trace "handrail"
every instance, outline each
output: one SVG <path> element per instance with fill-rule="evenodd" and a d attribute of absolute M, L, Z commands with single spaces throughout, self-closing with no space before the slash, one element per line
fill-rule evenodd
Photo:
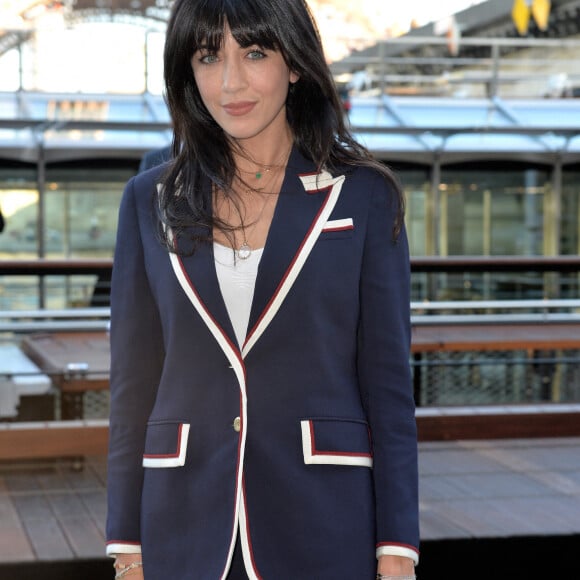
<path fill-rule="evenodd" d="M 411 310 L 432 310 L 430 311 L 445 310 L 486 309 L 507 309 L 511 310 L 520 309 L 540 309 L 545 310 L 557 308 L 580 308 L 580 299 L 549 299 L 535 300 L 483 300 L 471 301 L 467 300 L 457 301 L 417 301 L 411 303 Z"/>
<path fill-rule="evenodd" d="M 411 302 L 411 325 L 416 326 L 425 325 L 466 324 L 555 323 L 568 324 L 580 322 L 580 313 L 572 311 L 580 308 L 580 300 L 500 300 Z M 45 310 L 0 311 L 0 332 L 21 333 L 71 331 L 105 331 L 109 329 L 110 308 L 77 308 L 79 309 Z M 539 309 L 543 312 L 500 312 L 493 313 L 488 310 L 522 310 L 525 309 Z M 484 313 L 456 313 L 464 310 L 484 310 L 489 311 Z M 550 312 L 551 309 L 569 309 L 569 312 Z"/>
<path fill-rule="evenodd" d="M 538 300 L 454 300 L 417 301 L 411 304 L 413 324 L 473 324 L 527 322 L 576 322 L 576 316 L 573 312 L 566 313 L 546 312 L 555 309 L 580 310 L 580 300 L 542 299 Z M 488 272 L 531 273 L 580 273 L 580 256 L 454 256 L 450 257 L 426 256 L 410 258 L 412 275 L 425 274 L 472 274 Z M 52 310 L 0 311 L 0 332 L 16 333 L 39 332 L 106 330 L 110 313 L 108 308 L 90 308 Z M 44 277 L 49 276 L 94 275 L 99 277 L 98 286 L 105 288 L 109 285 L 114 260 L 109 259 L 50 259 L 6 260 L 0 261 L 0 276 L 25 275 Z M 457 313 L 466 310 L 510 310 L 510 313 Z M 542 311 L 517 315 L 512 311 L 521 311 L 525 309 Z"/>
<path fill-rule="evenodd" d="M 102 307 L 94 307 L 92 308 L 81 308 L 49 309 L 19 310 L 0 311 L 0 319 L 27 319 L 31 318 L 36 319 L 76 319 L 99 318 L 110 318 L 110 308 Z"/>
<path fill-rule="evenodd" d="M 426 272 L 448 273 L 453 272 L 527 272 L 531 271 L 540 272 L 580 272 L 580 255 L 567 255 L 565 256 L 415 256 L 411 258 L 411 269 L 413 273 Z M 89 259 L 57 259 L 44 258 L 26 260 L 14 259 L 0 260 L 0 276 L 7 275 L 37 275 L 42 276 L 53 275 L 97 274 L 112 270 L 113 261 L 111 258 Z"/>
<path fill-rule="evenodd" d="M 570 324 L 578 324 L 580 321 L 580 314 L 566 313 L 539 313 L 511 314 L 508 313 L 504 314 L 448 314 L 426 315 L 411 315 L 411 322 L 412 326 L 445 325 L 481 325 L 492 324 L 496 325 L 507 324 L 530 324 L 547 323 Z"/>
<path fill-rule="evenodd" d="M 7 275 L 35 275 L 44 276 L 49 275 L 98 274 L 101 272 L 106 272 L 112 269 L 113 261 L 111 258 L 99 259 L 79 259 L 75 258 L 65 259 L 57 259 L 39 258 L 37 259 L 14 259 L 0 260 L 0 276 Z"/>
<path fill-rule="evenodd" d="M 94 308 L 54 309 L 20 310 L 0 311 L 0 333 L 10 333 L 19 334 L 23 333 L 73 331 L 77 332 L 92 331 L 105 331 L 109 329 L 110 308 L 92 307 Z"/>
<path fill-rule="evenodd" d="M 564 256 L 439 256 L 423 256 L 411 258 L 411 272 L 436 272 L 440 273 L 461 272 L 555 272 L 580 272 L 580 255 L 568 255 Z"/>

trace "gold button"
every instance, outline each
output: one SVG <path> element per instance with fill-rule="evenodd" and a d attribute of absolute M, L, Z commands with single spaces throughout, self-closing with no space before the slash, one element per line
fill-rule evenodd
<path fill-rule="evenodd" d="M 233 422 L 233 429 L 237 432 L 239 432 L 241 428 L 241 421 L 240 417 L 236 417 Z"/>

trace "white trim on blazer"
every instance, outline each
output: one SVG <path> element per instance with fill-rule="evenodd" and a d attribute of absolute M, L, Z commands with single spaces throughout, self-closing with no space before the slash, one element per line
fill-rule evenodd
<path fill-rule="evenodd" d="M 353 218 L 343 218 L 345 219 L 328 220 L 324 226 L 322 232 L 333 232 L 340 231 L 353 230 L 354 228 Z"/>
<path fill-rule="evenodd" d="M 169 454 L 144 454 L 142 462 L 143 467 L 154 468 L 163 468 L 180 467 L 185 464 L 188 439 L 189 436 L 190 424 L 186 423 L 179 424 L 177 444 L 175 453 Z"/>
<path fill-rule="evenodd" d="M 313 430 L 313 424 L 311 420 L 301 420 L 302 443 L 304 460 L 304 464 L 346 465 L 344 466 L 359 466 L 372 468 L 373 464 L 372 456 L 368 453 L 340 452 L 325 451 L 316 449 L 316 445 Z"/>
<path fill-rule="evenodd" d="M 259 580 L 259 573 L 254 567 L 251 555 L 251 539 L 249 538 L 247 514 L 244 503 L 243 482 L 243 468 L 247 427 L 247 401 L 246 378 L 244 359 L 261 336 L 280 308 L 328 220 L 338 200 L 345 176 L 332 177 L 329 173 L 324 172 L 299 176 L 306 191 L 314 194 L 323 190 L 328 191 L 320 210 L 297 252 L 291 264 L 255 327 L 247 338 L 240 353 L 207 309 L 187 274 L 180 256 L 174 253 L 169 254 L 171 263 L 176 276 L 182 288 L 227 357 L 239 383 L 241 396 L 241 423 L 238 458 L 237 487 L 233 530 L 227 562 L 220 580 L 225 580 L 231 564 L 236 538 L 236 533 L 239 529 L 246 568 L 250 580 Z M 168 238 L 173 238 L 170 231 Z"/>
<path fill-rule="evenodd" d="M 310 230 L 304 239 L 299 250 L 266 309 L 251 333 L 246 339 L 242 351 L 242 357 L 246 356 L 275 316 L 295 281 L 334 208 L 338 200 L 342 186 L 345 180 L 345 175 L 334 178 L 326 171 L 319 174 L 299 176 L 306 190 L 311 193 L 315 193 L 324 189 L 330 190 Z"/>

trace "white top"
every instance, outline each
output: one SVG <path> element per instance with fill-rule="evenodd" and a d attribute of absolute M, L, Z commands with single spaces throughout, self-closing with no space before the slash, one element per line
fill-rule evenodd
<path fill-rule="evenodd" d="M 229 247 L 214 243 L 213 248 L 217 276 L 222 296 L 240 348 L 242 347 L 246 337 L 259 263 L 263 252 L 263 248 L 252 251 L 248 259 L 242 259 Z"/>

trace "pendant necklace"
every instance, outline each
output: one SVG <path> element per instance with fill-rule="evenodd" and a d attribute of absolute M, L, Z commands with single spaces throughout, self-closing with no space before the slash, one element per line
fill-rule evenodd
<path fill-rule="evenodd" d="M 242 260 L 246 260 L 250 257 L 252 253 L 252 249 L 247 240 L 246 235 L 246 229 L 244 225 L 243 220 L 241 220 L 241 225 L 243 240 L 237 251 L 238 258 Z M 255 221 L 255 224 L 259 222 L 264 212 L 266 206 L 270 198 L 266 193 L 266 198 L 257 218 Z M 256 194 L 260 192 L 255 191 Z M 247 191 L 250 193 L 250 190 Z"/>
<path fill-rule="evenodd" d="M 283 168 L 285 164 L 284 160 L 288 159 L 290 152 L 288 151 L 281 157 L 279 161 L 271 165 L 263 165 L 254 172 L 250 172 L 242 170 L 243 173 L 248 173 L 254 176 L 256 180 L 261 180 L 265 174 L 270 174 L 274 168 L 275 169 Z M 246 261 L 251 255 L 253 250 L 246 238 L 246 229 L 241 219 L 241 225 L 243 240 L 237 251 L 238 258 Z M 266 194 L 266 199 L 253 225 L 259 223 L 270 197 Z M 265 186 L 259 189 L 246 188 L 246 193 L 249 194 L 254 193 L 258 194 L 264 192 Z"/>
<path fill-rule="evenodd" d="M 241 260 L 245 260 L 249 258 L 251 256 L 252 250 L 250 246 L 246 240 L 244 235 L 244 240 L 242 244 L 240 246 L 237 252 L 238 256 Z"/>

